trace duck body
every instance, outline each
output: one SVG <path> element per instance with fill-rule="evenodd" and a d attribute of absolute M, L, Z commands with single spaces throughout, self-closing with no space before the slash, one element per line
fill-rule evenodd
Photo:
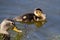
<path fill-rule="evenodd" d="M 36 16 L 32 13 L 28 13 L 21 16 L 19 16 L 13 19 L 18 21 L 18 22 L 30 24 L 34 23 L 34 21 L 38 20 L 36 19 L 41 19 L 41 17 L 38 17 Z"/>
<path fill-rule="evenodd" d="M 33 18 L 34 14 L 32 13 L 27 13 L 21 16 L 18 16 L 12 19 L 14 20 L 21 23 L 25 23 L 29 24 L 33 23 L 34 18 L 33 20 Z"/>
<path fill-rule="evenodd" d="M 36 24 L 36 25 L 39 24 L 40 25 L 40 24 L 44 24 L 44 22 L 46 21 L 46 15 L 42 11 L 40 8 L 35 9 L 33 13 L 27 13 L 22 15 L 22 16 L 17 16 L 17 17 L 13 18 L 13 20 L 14 20 L 21 23 L 26 23 L 26 24 Z M 39 23 L 41 23 L 39 24 Z"/>
<path fill-rule="evenodd" d="M 32 13 L 29 13 L 25 14 L 19 17 L 22 19 L 22 22 L 33 22 L 34 18 L 33 19 L 34 14 Z"/>

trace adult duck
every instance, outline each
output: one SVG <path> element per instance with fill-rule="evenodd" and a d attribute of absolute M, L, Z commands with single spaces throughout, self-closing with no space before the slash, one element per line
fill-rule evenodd
<path fill-rule="evenodd" d="M 0 34 L 1 34 L 5 35 L 3 36 L 4 40 L 10 40 L 10 33 L 8 32 L 10 29 L 13 30 L 17 32 L 22 32 L 22 30 L 18 30 L 15 24 L 14 20 L 10 19 L 4 19 L 0 25 Z"/>

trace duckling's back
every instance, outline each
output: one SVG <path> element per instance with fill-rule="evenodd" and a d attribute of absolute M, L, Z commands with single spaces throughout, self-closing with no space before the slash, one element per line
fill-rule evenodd
<path fill-rule="evenodd" d="M 27 13 L 29 14 L 25 14 L 19 17 L 21 18 L 23 22 L 31 22 L 35 19 L 33 18 L 34 14 L 32 13 Z"/>

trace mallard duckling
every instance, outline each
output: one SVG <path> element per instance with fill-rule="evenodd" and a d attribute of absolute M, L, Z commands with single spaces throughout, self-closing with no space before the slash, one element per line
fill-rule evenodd
<path fill-rule="evenodd" d="M 34 16 L 35 14 L 34 19 L 36 21 L 42 21 L 46 20 L 46 14 L 44 14 L 42 10 L 39 8 L 38 8 L 34 10 Z"/>
<path fill-rule="evenodd" d="M 8 30 L 11 29 L 17 32 L 22 32 L 22 30 L 18 30 L 15 24 L 14 20 L 10 19 L 4 19 L 0 25 L 0 32 L 1 34 L 5 34 L 9 35 Z"/>
<path fill-rule="evenodd" d="M 18 16 L 13 19 L 16 21 L 25 22 L 29 22 L 38 21 L 45 20 L 46 19 L 46 15 L 44 14 L 43 13 L 41 9 L 39 8 L 38 8 L 34 10 L 34 13 L 28 13 L 21 16 Z"/>
<path fill-rule="evenodd" d="M 29 23 L 39 22 L 40 20 L 40 22 L 46 20 L 46 16 L 40 8 L 38 8 L 34 10 L 34 13 L 28 13 L 21 16 L 18 16 L 12 19 L 18 22 Z"/>

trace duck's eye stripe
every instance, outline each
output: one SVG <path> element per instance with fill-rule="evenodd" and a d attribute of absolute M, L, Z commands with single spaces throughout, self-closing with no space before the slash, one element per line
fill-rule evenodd
<path fill-rule="evenodd" d="M 23 19 L 26 19 L 28 17 L 24 16 L 23 15 Z"/>

